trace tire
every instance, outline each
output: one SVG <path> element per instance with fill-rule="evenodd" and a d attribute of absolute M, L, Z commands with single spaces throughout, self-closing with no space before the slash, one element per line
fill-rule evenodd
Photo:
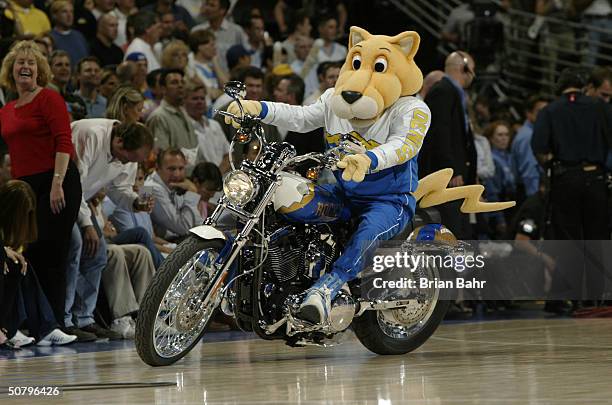
<path fill-rule="evenodd" d="M 435 305 L 433 312 L 422 328 L 415 334 L 407 338 L 394 338 L 387 335 L 382 329 L 378 320 L 378 311 L 372 310 L 365 311 L 363 315 L 353 320 L 353 329 L 360 342 L 369 350 L 374 353 L 381 355 L 397 355 L 409 353 L 419 347 L 428 340 L 438 327 L 442 321 L 450 305 L 450 301 L 444 300 L 438 300 Z"/>
<path fill-rule="evenodd" d="M 156 350 L 154 343 L 155 326 L 160 305 L 168 289 L 183 266 L 199 252 L 203 250 L 208 249 L 218 254 L 225 244 L 222 240 L 204 240 L 192 235 L 179 244 L 175 250 L 166 258 L 154 276 L 141 302 L 135 330 L 135 345 L 139 356 L 147 364 L 153 366 L 164 366 L 172 364 L 184 357 L 200 340 L 206 329 L 206 324 L 202 330 L 188 347 L 177 354 L 169 357 L 161 356 Z M 209 318 L 206 323 L 210 322 Z"/>

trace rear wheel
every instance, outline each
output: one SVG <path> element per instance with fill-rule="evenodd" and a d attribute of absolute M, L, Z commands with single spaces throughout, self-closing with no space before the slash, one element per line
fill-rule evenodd
<path fill-rule="evenodd" d="M 223 245 L 222 240 L 203 240 L 191 235 L 175 249 L 162 264 L 155 275 L 142 300 L 136 324 L 135 342 L 137 351 L 143 361 L 152 366 L 170 365 L 183 357 L 197 344 L 221 299 L 220 289 L 214 292 L 215 296 L 210 298 L 207 305 L 203 304 L 216 270 L 214 264 Z"/>

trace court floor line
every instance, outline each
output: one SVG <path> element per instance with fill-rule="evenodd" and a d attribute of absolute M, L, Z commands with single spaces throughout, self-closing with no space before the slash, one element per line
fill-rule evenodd
<path fill-rule="evenodd" d="M 561 347 L 576 348 L 599 349 L 612 349 L 612 346 L 583 345 L 566 344 L 546 343 L 539 343 L 517 342 L 492 341 L 482 340 L 463 339 L 457 338 L 450 338 L 433 335 L 430 339 L 459 342 L 479 343 L 497 345 L 501 344 L 505 345 L 522 346 L 546 346 Z"/>

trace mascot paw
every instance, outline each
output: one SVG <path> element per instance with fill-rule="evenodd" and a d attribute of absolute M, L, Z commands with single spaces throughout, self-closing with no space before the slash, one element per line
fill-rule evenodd
<path fill-rule="evenodd" d="M 245 113 L 254 116 L 259 116 L 262 110 L 261 103 L 257 101 L 247 100 L 240 100 Z M 228 107 L 226 111 L 230 113 L 240 117 L 241 115 L 240 109 L 236 101 L 233 101 Z M 234 128 L 239 128 L 240 126 L 238 123 L 229 117 L 224 118 L 226 124 L 231 124 Z"/>
<path fill-rule="evenodd" d="M 365 154 L 357 154 L 355 155 L 349 155 L 344 157 L 341 161 L 336 164 L 338 168 L 344 169 L 342 176 L 343 180 L 348 181 L 360 182 L 364 180 L 365 175 L 370 167 L 371 163 L 371 159 Z"/>

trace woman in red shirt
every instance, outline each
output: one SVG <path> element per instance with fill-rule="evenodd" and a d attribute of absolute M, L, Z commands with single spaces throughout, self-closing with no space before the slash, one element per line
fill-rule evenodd
<path fill-rule="evenodd" d="M 76 220 L 82 196 L 79 174 L 75 164 L 71 159 L 74 154 L 69 117 L 64 100 L 58 92 L 45 88 L 51 76 L 50 67 L 34 41 L 21 41 L 15 45 L 3 61 L 0 73 L 0 84 L 18 93 L 19 97 L 0 110 L 0 133 L 8 147 L 12 165 L 11 170 L 12 177 L 27 182 L 35 192 L 37 200 L 37 224 L 39 232 L 37 241 L 28 246 L 25 255 L 37 272 L 43 289 L 49 300 L 57 320 L 62 323 L 64 315 L 66 280 L 65 270 L 72 228 Z"/>

